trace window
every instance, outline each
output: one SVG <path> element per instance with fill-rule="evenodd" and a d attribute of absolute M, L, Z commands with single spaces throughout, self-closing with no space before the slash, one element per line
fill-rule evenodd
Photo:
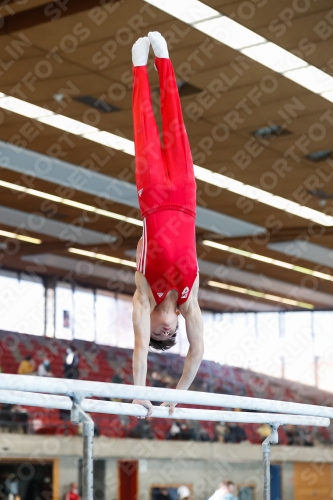
<path fill-rule="evenodd" d="M 134 349 L 134 335 L 132 321 L 132 314 L 133 308 L 132 297 L 124 295 L 118 295 L 116 301 L 116 308 L 117 312 L 116 319 L 117 342 L 117 346 L 123 348 L 127 348 Z"/>
<path fill-rule="evenodd" d="M 289 312 L 284 314 L 285 320 L 285 337 L 283 347 L 283 351 L 285 362 L 285 378 L 297 381 L 309 385 L 314 385 L 314 369 L 312 327 L 312 312 Z"/>
<path fill-rule="evenodd" d="M 18 327 L 17 328 L 17 332 L 24 333 L 43 336 L 45 331 L 45 289 L 42 280 L 37 277 L 33 277 L 22 275 L 19 282 L 19 287 L 20 297 L 17 304 L 16 317 Z"/>
<path fill-rule="evenodd" d="M 99 290 L 96 294 L 95 311 L 96 309 L 96 342 L 100 344 L 115 346 L 117 345 L 116 316 L 117 318 L 117 301 L 114 294 L 109 292 Z"/>
<path fill-rule="evenodd" d="M 94 295 L 93 290 L 89 289 L 79 288 L 74 289 L 74 338 L 87 341 L 95 341 L 95 314 Z"/>
<path fill-rule="evenodd" d="M 2 271 L 0 275 L 0 312 L 1 310 L 0 318 L 0 328 L 7 331 L 17 331 L 16 312 L 17 304 L 20 298 L 20 288 L 17 273 Z"/>
<path fill-rule="evenodd" d="M 179 326 L 179 330 L 177 336 L 177 343 L 175 347 L 174 345 L 175 352 L 180 355 L 185 357 L 187 354 L 189 348 L 189 344 L 186 331 L 185 323 L 185 319 L 180 315 L 178 316 Z M 171 348 L 170 351 L 172 352 Z"/>
<path fill-rule="evenodd" d="M 0 327 L 4 330 L 37 335 L 43 335 L 45 327 L 45 298 L 44 287 L 41 279 L 37 277 L 31 277 L 27 275 L 22 275 L 18 280 L 18 274 L 9 272 L 2 271 L 0 277 L 0 307 L 1 311 L 0 322 Z"/>
<path fill-rule="evenodd" d="M 251 360 L 251 369 L 263 373 L 273 376 L 280 377 L 281 375 L 281 359 L 279 331 L 279 315 L 275 311 L 270 313 L 256 313 L 256 339 L 253 346 Z"/>
<path fill-rule="evenodd" d="M 51 337 L 51 338 L 55 336 L 55 292 L 54 288 L 47 288 L 46 291 L 46 324 L 45 333 L 47 337 Z"/>
<path fill-rule="evenodd" d="M 203 320 L 204 324 L 204 342 L 205 346 L 204 359 L 213 361 L 218 362 L 223 362 L 221 356 L 223 352 L 222 347 L 222 333 L 221 322 L 217 319 L 215 322 L 214 314 L 206 311 L 202 311 Z"/>
<path fill-rule="evenodd" d="M 314 342 L 314 355 L 318 361 L 318 388 L 331 392 L 332 390 L 333 364 L 333 332 L 332 334 L 333 315 L 333 311 L 314 311 L 313 316 Z"/>
<path fill-rule="evenodd" d="M 73 293 L 71 285 L 65 283 L 61 283 L 56 286 L 56 291 L 55 295 L 56 299 L 56 312 L 55 327 L 56 337 L 58 338 L 70 340 L 73 338 L 73 328 L 74 324 L 73 307 Z"/>
<path fill-rule="evenodd" d="M 231 366 L 250 369 L 257 372 L 279 377 L 283 374 L 285 378 L 313 386 L 317 381 L 319 388 L 330 391 L 333 374 L 333 311 L 248 313 L 217 313 L 202 311 L 204 326 L 204 342 L 205 346 L 204 359 Z M 134 349 L 134 335 L 132 321 L 132 297 L 107 291 L 73 287 L 71 284 L 59 282 L 54 290 L 52 286 L 46 290 L 41 278 L 9 271 L 0 270 L 0 329 L 8 331 L 53 337 L 70 340 L 74 338 L 89 341 L 95 341 L 99 344 Z M 179 331 L 176 345 L 169 351 L 185 357 L 189 347 L 184 318 L 179 315 Z"/>

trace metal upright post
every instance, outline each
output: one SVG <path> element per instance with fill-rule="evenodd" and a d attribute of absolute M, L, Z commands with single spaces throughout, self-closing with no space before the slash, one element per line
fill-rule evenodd
<path fill-rule="evenodd" d="M 83 411 L 80 404 L 81 397 L 76 398 L 74 394 L 72 397 L 73 404 L 71 412 L 71 421 L 76 424 L 83 423 L 83 461 L 82 476 L 83 496 L 83 500 L 93 500 L 93 447 L 94 427 L 94 423 L 90 416 Z"/>
<path fill-rule="evenodd" d="M 272 430 L 270 435 L 264 440 L 262 444 L 263 456 L 263 478 L 264 482 L 263 495 L 263 500 L 271 500 L 270 491 L 270 445 L 278 443 L 278 430 L 279 424 L 269 424 Z"/>
<path fill-rule="evenodd" d="M 82 472 L 83 476 L 83 500 L 93 500 L 93 444 L 94 428 L 94 424 L 90 417 L 88 416 L 86 417 L 90 419 L 90 421 L 83 422 L 83 468 Z"/>

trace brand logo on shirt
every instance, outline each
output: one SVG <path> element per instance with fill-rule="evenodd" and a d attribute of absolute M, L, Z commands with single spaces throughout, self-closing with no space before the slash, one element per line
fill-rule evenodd
<path fill-rule="evenodd" d="M 157 293 L 157 295 L 161 298 L 164 294 L 165 293 Z"/>
<path fill-rule="evenodd" d="M 181 299 L 186 299 L 188 297 L 189 291 L 189 287 L 185 287 L 183 291 L 182 290 Z"/>
<path fill-rule="evenodd" d="M 140 189 L 138 192 L 139 197 L 141 197 L 143 192 L 143 189 Z"/>

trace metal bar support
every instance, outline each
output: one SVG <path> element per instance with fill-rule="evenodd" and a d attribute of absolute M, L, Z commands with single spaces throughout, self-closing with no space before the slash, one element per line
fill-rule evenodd
<path fill-rule="evenodd" d="M 90 416 L 81 409 L 81 402 L 84 396 L 81 394 L 73 394 L 71 397 L 73 403 L 71 411 L 71 420 L 73 424 L 83 423 L 83 461 L 82 476 L 83 496 L 83 500 L 93 500 L 93 449 L 94 427 L 94 423 Z"/>
<path fill-rule="evenodd" d="M 270 489 L 270 444 L 278 444 L 278 430 L 279 424 L 269 424 L 271 428 L 271 434 L 264 440 L 262 444 L 263 456 L 263 481 L 264 485 L 263 492 L 263 500 L 271 500 Z"/>
<path fill-rule="evenodd" d="M 81 391 L 96 397 L 105 398 L 138 399 L 165 402 L 183 403 L 197 405 L 233 408 L 258 411 L 290 414 L 333 418 L 333 408 L 298 403 L 237 396 L 171 389 L 167 388 L 159 388 L 121 384 L 104 383 L 91 381 L 75 380 L 21 375 L 1 374 L 0 381 L 0 390 L 20 391 L 69 396 L 75 392 Z"/>
<path fill-rule="evenodd" d="M 300 415 L 291 415 L 278 413 L 236 412 L 232 411 L 185 408 L 176 408 L 174 414 L 170 417 L 168 407 L 154 406 L 153 409 L 152 417 L 157 418 L 216 421 L 265 424 L 268 422 L 272 424 L 287 425 L 295 425 L 318 426 L 328 427 L 330 423 L 329 419 L 325 417 L 316 417 Z M 73 396 L 73 392 L 63 396 L 0 389 L 0 402 L 10 404 L 19 404 L 23 405 L 71 410 L 72 406 L 72 401 L 68 398 Z M 76 396 L 80 396 L 82 410 L 89 413 L 97 413 L 143 417 L 147 416 L 147 409 L 140 405 L 136 405 L 128 403 L 119 403 L 93 399 L 84 399 L 90 397 L 91 393 L 75 391 Z M 0 374 L 0 382 L 3 375 L 4 374 Z"/>

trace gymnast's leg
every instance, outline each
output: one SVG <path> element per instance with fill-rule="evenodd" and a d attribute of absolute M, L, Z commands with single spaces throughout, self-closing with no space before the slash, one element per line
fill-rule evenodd
<path fill-rule="evenodd" d="M 163 139 L 164 146 L 163 152 L 170 180 L 174 187 L 173 196 L 171 200 L 171 204 L 181 204 L 195 214 L 196 204 L 196 188 L 191 151 L 184 122 L 176 78 L 169 56 L 166 41 L 159 32 L 150 32 L 148 36 L 156 56 L 155 63 L 159 76 Z"/>
<path fill-rule="evenodd" d="M 136 168 L 136 181 L 142 218 L 144 218 L 148 210 L 154 208 L 157 202 L 157 198 L 156 194 L 159 190 L 158 188 L 164 181 L 166 176 L 166 172 L 157 125 L 154 117 L 147 68 L 147 63 L 150 43 L 148 37 L 138 39 L 132 48 L 133 70 L 133 114 Z"/>

